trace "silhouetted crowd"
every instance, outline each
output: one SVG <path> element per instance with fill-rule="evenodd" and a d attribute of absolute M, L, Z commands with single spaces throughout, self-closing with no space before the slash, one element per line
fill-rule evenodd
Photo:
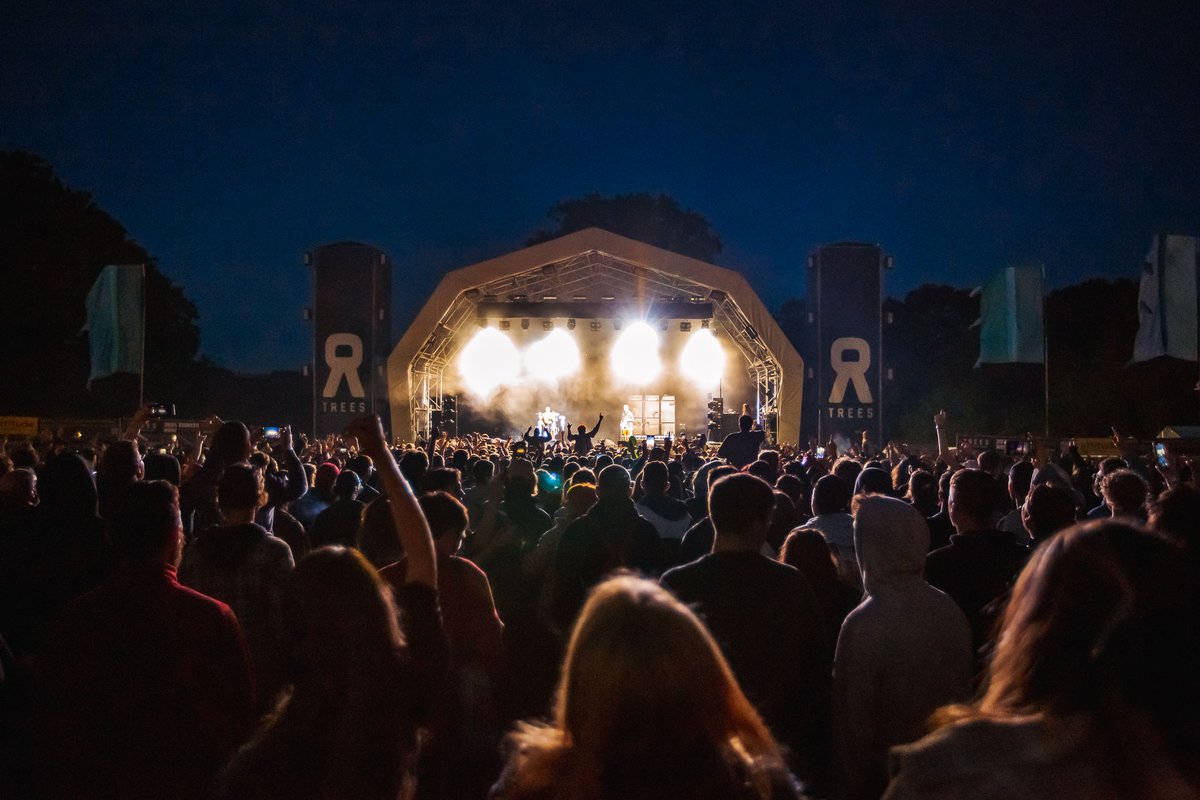
<path fill-rule="evenodd" d="M 119 441 L 9 440 L 0 459 L 0 798 L 596 798 L 841 798 L 1200 798 L 1200 494 L 1187 458 L 1162 467 L 1132 451 L 1093 464 L 1070 445 L 1038 458 L 942 446 L 939 414 L 938 447 L 926 453 L 889 443 L 883 450 L 771 446 L 749 417 L 718 447 L 703 439 L 613 444 L 582 427 L 568 439 L 433 435 L 415 443 L 389 443 L 377 418 L 360 418 L 340 437 L 262 439 L 242 423 L 210 419 L 195 442 L 157 447 L 139 435 L 149 412 L 143 408 Z"/>

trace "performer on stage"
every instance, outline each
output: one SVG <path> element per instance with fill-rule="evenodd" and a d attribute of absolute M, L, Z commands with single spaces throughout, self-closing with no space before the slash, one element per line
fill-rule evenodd
<path fill-rule="evenodd" d="M 620 439 L 625 440 L 632 436 L 634 423 L 635 419 L 634 414 L 629 405 L 625 403 L 620 421 Z"/>

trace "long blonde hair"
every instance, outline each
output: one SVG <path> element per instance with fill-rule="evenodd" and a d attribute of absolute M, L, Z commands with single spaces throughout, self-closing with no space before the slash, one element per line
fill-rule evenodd
<path fill-rule="evenodd" d="M 513 762 L 506 798 L 534 794 L 568 798 L 602 798 L 616 793 L 611 784 L 625 776 L 645 788 L 711 778 L 714 767 L 748 796 L 766 798 L 788 776 L 775 741 L 739 687 L 716 643 L 696 615 L 655 583 L 623 575 L 600 584 L 588 598 L 573 632 L 562 671 L 552 723 L 521 723 L 509 739 Z"/>

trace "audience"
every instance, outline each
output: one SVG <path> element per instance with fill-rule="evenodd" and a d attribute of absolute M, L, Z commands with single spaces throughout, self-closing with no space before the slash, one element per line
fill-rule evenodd
<path fill-rule="evenodd" d="M 191 443 L 149 428 L 147 406 L 116 440 L 41 436 L 0 447 L 0 795 L 16 797 L 373 797 L 423 800 L 497 798 L 796 798 L 801 788 L 832 800 L 887 797 L 1199 797 L 1197 726 L 1200 501 L 1190 461 L 1178 452 L 1164 468 L 1129 447 L 1096 465 L 1070 446 L 1048 460 L 958 449 L 828 442 L 825 453 L 772 444 L 751 418 L 719 448 L 704 437 L 668 437 L 652 449 L 577 435 L 526 442 L 466 434 L 388 446 L 377 418 L 358 419 L 342 437 L 258 440 L 243 423 L 208 419 Z"/>

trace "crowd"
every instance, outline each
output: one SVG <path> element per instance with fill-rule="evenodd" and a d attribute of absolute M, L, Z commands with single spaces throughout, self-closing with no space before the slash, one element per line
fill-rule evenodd
<path fill-rule="evenodd" d="M 242 423 L 209 419 L 195 443 L 151 448 L 140 435 L 145 409 L 114 442 L 9 441 L 0 460 L 0 796 L 68 798 L 755 798 L 1200 798 L 1200 494 L 1186 459 L 1159 470 L 1133 452 L 1092 464 L 1071 447 L 1042 459 L 943 446 L 944 413 L 935 417 L 939 445 L 926 453 L 890 444 L 879 452 L 771 446 L 750 417 L 718 447 L 703 440 L 612 446 L 582 425 L 567 438 L 433 435 L 417 443 L 388 443 L 377 418 L 358 419 L 342 437 L 261 439 Z"/>

